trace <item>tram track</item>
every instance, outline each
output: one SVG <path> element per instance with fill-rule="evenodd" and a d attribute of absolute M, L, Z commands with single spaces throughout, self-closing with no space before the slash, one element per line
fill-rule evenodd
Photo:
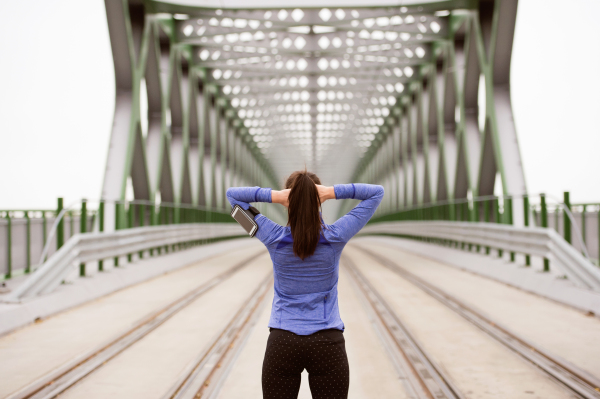
<path fill-rule="evenodd" d="M 543 371 L 553 379 L 568 388 L 571 392 L 579 397 L 589 399 L 600 399 L 600 380 L 586 371 L 569 362 L 550 353 L 546 350 L 499 324 L 479 311 L 452 296 L 443 290 L 427 282 L 403 268 L 394 261 L 360 245 L 353 245 L 353 247 L 362 252 L 375 261 L 403 278 L 431 296 L 503 345 L 519 355 Z"/>
<path fill-rule="evenodd" d="M 259 285 L 245 301 L 230 321 L 211 341 L 182 372 L 176 382 L 162 398 L 169 399 L 211 398 L 218 395 L 219 389 L 237 355 L 243 347 L 242 343 L 248 336 L 260 313 L 258 310 L 262 307 L 266 295 L 272 285 L 273 277 L 269 274 Z"/>
<path fill-rule="evenodd" d="M 78 357 L 72 361 L 43 376 L 26 387 L 8 396 L 7 399 L 48 399 L 58 397 L 80 381 L 106 364 L 118 355 L 146 336 L 191 304 L 197 299 L 229 278 L 248 265 L 259 255 L 265 251 L 261 250 L 238 262 L 223 272 L 200 285 L 149 315 L 126 330 L 94 349 Z"/>
<path fill-rule="evenodd" d="M 367 279 L 352 260 L 346 255 L 342 255 L 342 261 L 349 273 L 357 289 L 367 304 L 376 328 L 380 333 L 383 343 L 392 359 L 405 384 L 408 397 L 412 399 L 463 399 L 464 397 L 445 372 L 435 363 L 377 290 Z"/>

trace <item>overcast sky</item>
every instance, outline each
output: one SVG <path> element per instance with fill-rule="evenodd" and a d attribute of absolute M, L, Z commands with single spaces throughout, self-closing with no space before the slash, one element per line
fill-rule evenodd
<path fill-rule="evenodd" d="M 99 199 L 114 106 L 114 75 L 103 0 L 24 0 L 4 2 L 0 22 L 0 172 L 0 209 L 54 208 L 57 196 L 64 196 L 67 203 L 83 198 Z M 512 64 L 512 97 L 517 129 L 529 193 L 547 192 L 562 197 L 562 190 L 571 190 L 573 201 L 600 201 L 600 185 L 595 174 L 600 168 L 600 128 L 597 120 L 600 112 L 600 25 L 596 22 L 600 11 L 600 0 L 520 0 Z"/>

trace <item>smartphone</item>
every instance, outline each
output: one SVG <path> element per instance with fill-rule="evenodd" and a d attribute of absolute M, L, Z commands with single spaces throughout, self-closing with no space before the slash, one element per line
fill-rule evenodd
<path fill-rule="evenodd" d="M 246 230 L 250 237 L 254 237 L 254 236 L 258 230 L 258 226 L 254 220 L 253 216 L 250 215 L 248 211 L 246 211 L 238 205 L 235 205 L 231 213 L 232 217 Z"/>

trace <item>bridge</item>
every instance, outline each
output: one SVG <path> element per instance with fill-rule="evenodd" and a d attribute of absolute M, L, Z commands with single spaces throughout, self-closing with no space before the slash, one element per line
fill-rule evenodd
<path fill-rule="evenodd" d="M 224 191 L 231 186 L 280 187 L 287 174 L 305 167 L 319 175 L 325 184 L 360 182 L 384 185 L 386 195 L 374 218 L 345 248 L 340 264 L 339 297 L 351 373 L 350 398 L 600 398 L 600 203 L 574 203 L 567 191 L 562 198 L 527 191 L 510 99 L 510 67 L 517 12 L 517 0 L 382 1 L 376 6 L 338 6 L 313 1 L 249 7 L 247 2 L 104 0 L 115 71 L 115 113 L 100 197 L 67 204 L 59 197 L 54 209 L 0 209 L 0 398 L 260 398 L 261 373 L 273 287 L 272 264 L 264 247 L 233 221 Z M 330 224 L 357 204 L 354 200 L 325 203 L 322 215 Z M 257 203 L 260 212 L 285 225 L 285 208 Z M 311 398 L 307 375 L 304 371 L 299 398 Z"/>

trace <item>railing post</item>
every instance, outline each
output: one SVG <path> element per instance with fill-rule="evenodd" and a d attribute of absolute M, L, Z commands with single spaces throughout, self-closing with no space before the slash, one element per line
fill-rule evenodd
<path fill-rule="evenodd" d="M 585 205 L 582 206 L 581 219 L 581 229 L 583 244 L 586 244 L 587 240 L 586 239 L 586 232 L 587 228 L 586 223 L 586 216 L 587 206 Z"/>
<path fill-rule="evenodd" d="M 457 204 L 457 210 L 458 210 L 460 214 L 457 220 L 463 222 L 461 221 L 466 221 L 466 213 L 465 211 L 467 206 L 469 205 L 464 202 Z M 465 249 L 466 246 L 467 248 L 467 243 L 463 241 L 461 243 L 461 249 Z"/>
<path fill-rule="evenodd" d="M 134 226 L 135 209 L 135 205 L 131 202 L 130 201 L 128 206 L 127 213 L 127 228 L 133 228 Z M 128 262 L 132 262 L 132 255 L 130 252 L 128 255 L 127 253 L 127 258 Z"/>
<path fill-rule="evenodd" d="M 131 202 L 130 201 L 128 208 L 128 212 L 127 217 L 128 215 L 128 221 L 127 228 L 131 228 L 135 227 L 135 211 L 136 205 L 135 205 Z"/>
<path fill-rule="evenodd" d="M 501 224 L 504 222 L 501 220 L 501 216 L 499 203 L 499 197 L 495 197 L 494 202 L 495 217 L 495 221 L 497 224 Z M 499 258 L 503 258 L 503 251 L 500 247 L 497 252 Z"/>
<path fill-rule="evenodd" d="M 100 200 L 99 204 L 98 213 L 98 228 L 99 232 L 104 232 L 104 218 L 105 214 L 104 212 L 105 202 L 104 200 Z M 103 260 L 99 260 L 98 263 L 98 271 L 103 271 Z"/>
<path fill-rule="evenodd" d="M 26 264 L 25 273 L 30 273 L 31 269 L 31 222 L 28 211 L 24 211 L 24 216 L 26 220 Z"/>
<path fill-rule="evenodd" d="M 157 221 L 156 219 L 157 215 L 156 208 L 156 203 L 151 203 L 149 206 L 150 209 L 149 214 L 149 222 L 151 226 L 153 226 L 157 225 Z M 149 251 L 149 256 L 154 256 L 154 248 L 150 248 Z"/>
<path fill-rule="evenodd" d="M 508 225 L 513 225 L 513 215 L 512 198 L 506 198 L 504 202 L 505 202 L 505 219 Z M 516 258 L 516 253 L 511 251 L 510 254 L 510 262 L 514 262 Z"/>
<path fill-rule="evenodd" d="M 74 222 L 73 212 L 71 209 L 69 212 L 68 210 L 69 218 L 69 223 L 70 227 L 69 238 L 73 236 L 74 234 L 75 229 Z"/>
<path fill-rule="evenodd" d="M 87 200 L 83 199 L 81 203 L 80 224 L 80 233 L 86 233 L 87 231 Z M 83 278 L 86 274 L 86 267 L 85 263 L 80 263 L 80 270 L 79 275 Z"/>
<path fill-rule="evenodd" d="M 138 205 L 139 209 L 138 216 L 138 223 L 139 227 L 144 227 L 145 225 L 145 220 L 146 212 L 145 203 L 144 205 L 143 203 Z M 142 249 L 138 254 L 140 259 L 142 259 L 144 251 Z"/>
<path fill-rule="evenodd" d="M 466 221 L 471 221 L 470 211 L 468 199 L 464 202 L 463 206 L 464 212 L 463 220 Z"/>
<path fill-rule="evenodd" d="M 490 199 L 487 199 L 483 200 L 483 216 L 484 222 L 489 223 L 491 219 L 491 215 L 490 204 L 491 200 Z M 488 245 L 485 248 L 485 254 L 489 256 L 491 249 Z"/>
<path fill-rule="evenodd" d="M 546 198 L 545 194 L 540 194 L 541 206 L 541 223 L 542 227 L 547 228 L 548 226 L 548 216 L 547 211 Z M 547 272 L 550 270 L 549 262 L 549 258 L 544 258 L 544 271 Z"/>
<path fill-rule="evenodd" d="M 564 204 L 563 217 L 564 237 L 567 242 L 571 244 L 572 243 L 571 228 L 571 222 L 568 213 L 571 209 L 570 200 L 570 193 L 566 190 L 563 195 L 564 201 L 563 199 Z"/>
<path fill-rule="evenodd" d="M 138 207 L 139 212 L 138 213 L 138 224 L 141 228 L 142 227 L 145 225 L 145 204 L 139 204 Z"/>
<path fill-rule="evenodd" d="M 138 213 L 138 224 L 141 228 L 142 227 L 145 225 L 145 204 L 139 204 L 138 207 L 139 212 Z M 144 258 L 143 257 L 143 250 L 138 253 L 140 259 Z"/>
<path fill-rule="evenodd" d="M 474 222 L 476 222 L 478 218 L 478 213 L 477 202 L 473 200 L 471 200 L 471 201 L 466 204 L 468 204 L 469 216 L 469 221 Z"/>
<path fill-rule="evenodd" d="M 501 222 L 500 216 L 501 216 L 500 212 L 499 201 L 499 197 L 494 197 L 493 202 L 494 221 L 496 224 L 500 224 Z"/>
<path fill-rule="evenodd" d="M 42 235 L 43 241 L 43 246 L 47 245 L 46 244 L 47 238 L 47 225 L 46 212 L 44 211 L 42 211 L 42 221 L 43 237 Z"/>
<path fill-rule="evenodd" d="M 486 223 L 489 223 L 490 221 L 490 201 L 491 200 L 487 199 L 483 201 L 483 218 Z"/>
<path fill-rule="evenodd" d="M 9 210 L 6 212 L 7 228 L 7 270 L 5 276 L 6 279 L 10 279 L 12 276 L 12 222 Z"/>
<path fill-rule="evenodd" d="M 523 199 L 524 219 L 524 226 L 527 227 L 529 226 L 529 199 L 527 195 L 524 195 Z M 525 262 L 526 266 L 530 266 L 531 264 L 531 258 L 529 254 L 525 254 Z"/>
<path fill-rule="evenodd" d="M 119 201 L 115 201 L 114 208 L 115 206 L 115 231 L 119 230 L 121 229 L 120 222 L 120 215 L 121 205 Z M 119 265 L 119 257 L 117 256 L 115 257 L 114 258 L 114 267 L 118 267 Z"/>
<path fill-rule="evenodd" d="M 64 242 L 64 218 L 61 218 L 61 219 L 58 224 L 56 232 L 56 236 L 57 250 L 61 248 L 63 246 Z M 63 198 L 58 198 L 57 205 L 56 217 L 58 218 L 60 214 L 63 209 Z"/>
<path fill-rule="evenodd" d="M 479 210 L 480 206 L 479 202 L 473 199 L 472 202 L 473 207 L 472 212 L 472 221 L 475 222 L 479 222 L 480 218 L 480 214 Z M 481 245 L 477 244 L 475 247 L 478 254 L 481 250 Z"/>

